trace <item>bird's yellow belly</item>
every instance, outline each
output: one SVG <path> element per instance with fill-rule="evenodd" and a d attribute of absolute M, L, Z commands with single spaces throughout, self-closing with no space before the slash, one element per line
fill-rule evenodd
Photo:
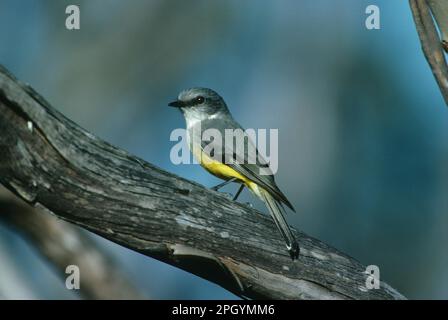
<path fill-rule="evenodd" d="M 209 172 L 214 175 L 222 179 L 227 180 L 232 179 L 230 178 L 235 178 L 239 180 L 248 186 L 253 183 L 250 180 L 229 166 L 218 161 L 210 158 L 207 154 L 203 152 L 198 150 L 197 154 L 193 153 L 200 164 L 204 168 Z"/>
<path fill-rule="evenodd" d="M 212 161 L 214 162 L 202 162 L 201 165 L 208 171 L 219 178 L 227 180 L 227 179 L 236 178 L 239 180 L 243 181 L 243 182 L 247 180 L 246 178 L 236 171 L 230 167 L 217 161 Z"/>
<path fill-rule="evenodd" d="M 199 148 L 193 151 L 192 152 L 194 156 L 202 167 L 212 174 L 224 180 L 228 180 L 232 178 L 235 178 L 245 185 L 250 190 L 256 195 L 261 198 L 260 189 L 257 184 L 235 170 L 229 166 L 211 158 Z"/>

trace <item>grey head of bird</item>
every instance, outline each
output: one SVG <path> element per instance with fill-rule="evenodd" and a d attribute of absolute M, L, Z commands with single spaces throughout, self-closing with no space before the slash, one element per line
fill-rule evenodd
<path fill-rule="evenodd" d="M 169 106 L 178 108 L 183 114 L 187 121 L 191 119 L 202 120 L 214 118 L 220 115 L 230 115 L 226 104 L 221 96 L 213 90 L 206 88 L 196 87 L 181 91 L 178 96 L 177 100 L 169 103 Z"/>

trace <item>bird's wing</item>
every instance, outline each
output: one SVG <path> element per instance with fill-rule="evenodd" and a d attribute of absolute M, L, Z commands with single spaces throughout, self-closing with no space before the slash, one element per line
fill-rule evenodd
<path fill-rule="evenodd" d="M 201 122 L 201 138 L 204 131 L 211 128 L 216 129 L 222 134 L 222 146 L 220 142 L 214 141 L 212 158 L 227 165 L 270 193 L 275 199 L 289 207 L 291 210 L 295 211 L 292 205 L 276 184 L 274 176 L 270 170 L 267 162 L 259 154 L 257 149 L 248 135 L 244 140 L 244 146 L 243 150 L 234 144 L 233 151 L 229 146 L 224 143 L 225 129 L 239 129 L 244 130 L 237 122 L 232 119 L 228 120 L 222 119 L 209 119 Z M 255 163 L 246 163 L 249 158 L 248 152 L 252 147 L 256 154 Z M 210 144 L 210 141 L 204 141 L 200 140 L 202 151 L 208 145 Z M 230 163 L 226 163 L 226 154 L 230 160 L 234 159 Z M 262 169 L 266 173 L 271 173 L 269 174 L 259 174 Z"/>

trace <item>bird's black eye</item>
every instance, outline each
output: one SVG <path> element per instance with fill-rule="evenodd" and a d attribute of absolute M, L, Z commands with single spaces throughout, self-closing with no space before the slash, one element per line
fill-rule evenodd
<path fill-rule="evenodd" d="M 205 98 L 203 96 L 199 96 L 195 98 L 195 103 L 198 104 L 202 104 L 205 100 Z"/>

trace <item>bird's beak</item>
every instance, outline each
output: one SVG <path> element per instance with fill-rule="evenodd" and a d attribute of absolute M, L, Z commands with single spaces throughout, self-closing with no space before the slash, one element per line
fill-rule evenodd
<path fill-rule="evenodd" d="M 168 105 L 168 106 L 178 108 L 180 108 L 186 105 L 185 104 L 183 101 L 177 100 L 176 101 L 170 102 Z"/>

